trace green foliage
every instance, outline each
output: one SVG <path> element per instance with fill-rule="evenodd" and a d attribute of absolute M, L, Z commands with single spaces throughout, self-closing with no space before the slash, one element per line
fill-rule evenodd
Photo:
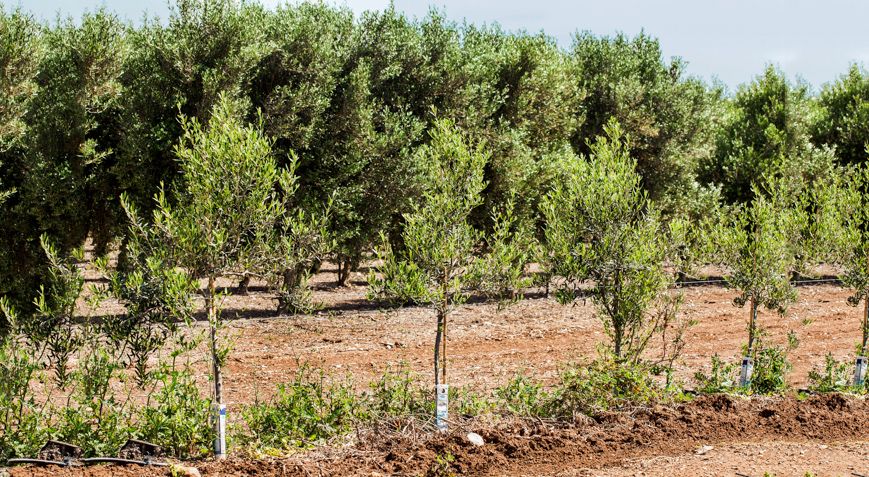
<path fill-rule="evenodd" d="M 161 446 L 167 454 L 180 459 L 188 459 L 203 456 L 209 451 L 214 438 L 214 428 L 205 424 L 211 419 L 212 399 L 203 397 L 189 369 L 178 369 L 162 364 L 154 373 L 153 379 L 160 388 L 149 396 L 148 402 L 140 410 L 134 431 L 137 437 Z"/>
<path fill-rule="evenodd" d="M 667 212 L 702 210 L 695 201 L 706 192 L 695 181 L 699 163 L 712 154 L 711 139 L 720 120 L 719 103 L 722 92 L 716 88 L 709 89 L 699 80 L 685 76 L 685 63 L 677 58 L 665 62 L 658 40 L 642 33 L 632 39 L 621 33 L 613 37 L 596 37 L 588 32 L 575 37 L 572 54 L 575 71 L 572 75 L 578 83 L 582 95 L 577 108 L 585 114 L 584 122 L 573 131 L 572 142 L 577 153 L 591 156 L 595 138 L 605 135 L 610 120 L 616 120 L 630 138 L 629 155 L 636 160 L 635 166 L 642 180 L 642 186 L 653 200 L 659 201 Z"/>
<path fill-rule="evenodd" d="M 834 146 L 838 160 L 846 164 L 862 164 L 866 162 L 867 156 L 866 148 L 869 143 L 869 75 L 864 68 L 853 63 L 848 72 L 833 82 L 824 86 L 818 99 L 818 112 L 812 118 L 811 132 L 813 142 L 818 145 Z"/>
<path fill-rule="evenodd" d="M 592 280 L 591 293 L 618 360 L 638 361 L 650 338 L 671 325 L 676 317 L 676 302 L 665 293 L 673 278 L 664 268 L 668 247 L 666 236 L 662 233 L 658 213 L 652 206 L 640 186 L 640 176 L 635 170 L 636 161 L 631 158 L 621 129 L 615 122 L 607 126 L 607 136 L 598 138 L 592 146 L 592 155 L 587 159 L 575 159 L 564 183 L 558 184 L 545 200 L 543 209 L 546 220 L 545 243 L 551 275 L 563 278 L 556 295 L 562 303 L 571 303 L 583 282 Z"/>
<path fill-rule="evenodd" d="M 19 9 L 8 11 L 0 4 L 0 218 L 7 226 L 0 235 L 0 296 L 9 296 L 14 299 L 17 305 L 27 305 L 32 290 L 39 276 L 39 266 L 26 266 L 24 258 L 39 256 L 36 243 L 25 240 L 36 238 L 25 219 L 25 211 L 15 206 L 19 204 L 17 194 L 25 177 L 28 126 L 26 121 L 28 111 L 38 90 L 36 75 L 44 51 L 43 46 L 42 30 L 32 16 Z M 0 317 L 0 335 L 8 331 L 8 324 Z M 24 231 L 28 232 L 29 237 L 19 235 Z"/>
<path fill-rule="evenodd" d="M 485 253 L 475 265 L 475 272 L 471 287 L 494 299 L 519 299 L 522 289 L 531 285 L 531 280 L 526 275 L 526 265 L 532 261 L 532 255 L 536 245 L 529 223 L 516 215 L 514 200 L 509 200 L 503 210 L 493 214 L 493 230 L 484 240 Z"/>
<path fill-rule="evenodd" d="M 661 400 L 667 396 L 666 390 L 654 380 L 650 365 L 640 362 L 621 362 L 613 355 L 605 353 L 587 365 L 569 367 L 561 376 L 561 381 L 552 391 L 549 401 L 546 405 L 546 414 L 561 418 L 572 418 L 580 414 L 592 416 L 605 412 L 617 410 Z"/>
<path fill-rule="evenodd" d="M 534 416 L 545 415 L 546 411 L 545 407 L 549 394 L 543 389 L 542 385 L 521 374 L 517 374 L 505 385 L 497 388 L 494 392 L 495 397 L 499 405 L 509 413 L 522 416 Z"/>
<path fill-rule="evenodd" d="M 718 184 L 721 188 L 723 196 L 729 203 L 748 203 L 773 180 L 778 177 L 797 178 L 810 182 L 831 176 L 832 153 L 828 150 L 814 148 L 809 139 L 809 90 L 806 84 L 792 85 L 781 72 L 770 66 L 751 83 L 740 87 L 728 108 L 723 127 L 719 131 L 716 139 L 714 156 L 704 165 L 701 175 L 707 183 Z"/>
<path fill-rule="evenodd" d="M 295 179 L 291 171 L 278 168 L 272 155 L 270 141 L 256 128 L 245 124 L 238 119 L 236 106 L 226 97 L 218 102 L 206 127 L 194 118 L 181 118 L 185 134 L 175 150 L 182 171 L 181 182 L 175 194 L 179 197 L 177 205 L 171 204 L 164 193 L 158 195 L 153 221 L 157 238 L 165 240 L 172 251 L 174 259 L 196 278 L 207 277 L 213 279 L 222 274 L 248 272 L 262 272 L 274 257 L 268 253 L 276 241 L 273 237 L 275 226 L 284 215 L 284 208 L 275 188 L 278 183 L 285 192 L 292 193 L 295 187 Z"/>
<path fill-rule="evenodd" d="M 794 333 L 789 333 L 787 346 L 771 345 L 766 342 L 763 330 L 758 330 L 751 350 L 746 346 L 743 350 L 743 354 L 750 357 L 753 362 L 753 370 L 748 388 L 740 388 L 738 376 L 740 372 L 740 367 L 738 363 L 723 363 L 717 354 L 713 356 L 709 376 L 699 371 L 695 373 L 694 380 L 697 385 L 697 391 L 703 393 L 714 393 L 741 392 L 750 394 L 773 395 L 782 395 L 789 389 L 788 376 L 793 366 L 788 359 L 788 355 L 799 345 Z"/>
<path fill-rule="evenodd" d="M 0 41 L 3 47 L 0 54 L 0 68 L 4 72 L 0 77 L 0 87 L 4 93 L 0 99 L 0 152 L 7 153 L 17 142 L 22 139 L 27 126 L 24 118 L 29 104 L 37 90 L 35 76 L 39 62 L 44 51 L 41 29 L 33 17 L 20 9 L 9 11 L 4 7 L 0 11 Z"/>
<path fill-rule="evenodd" d="M 797 347 L 798 343 L 795 336 L 791 333 L 788 337 L 788 346 L 767 345 L 762 338 L 758 336 L 755 350 L 750 355 L 755 363 L 750 383 L 750 391 L 754 394 L 781 394 L 789 389 L 787 377 L 792 368 L 792 364 L 788 361 L 788 354 Z"/>
<path fill-rule="evenodd" d="M 434 403 L 431 398 L 431 393 L 421 386 L 417 376 L 406 368 L 402 368 L 395 372 L 387 371 L 376 381 L 371 383 L 366 398 L 367 405 L 365 411 L 367 419 L 374 420 L 396 418 L 400 419 L 409 417 L 426 418 L 434 412 Z"/>
<path fill-rule="evenodd" d="M 206 124 L 222 95 L 236 99 L 244 97 L 249 90 L 253 73 L 265 53 L 263 38 L 264 10 L 259 5 L 231 0 L 178 0 L 171 3 L 168 22 L 148 17 L 139 28 L 130 29 L 127 39 L 130 53 L 123 65 L 124 100 L 126 105 L 123 112 L 124 131 L 114 172 L 121 189 L 129 194 L 131 203 L 147 214 L 155 207 L 152 198 L 162 183 L 169 187 L 180 178 L 180 167 L 174 150 L 184 132 L 178 113 Z"/>
<path fill-rule="evenodd" d="M 49 436 L 46 422 L 49 418 L 47 410 L 36 398 L 31 389 L 31 383 L 40 378 L 43 367 L 32 355 L 18 336 L 5 336 L 0 342 L 0 463 L 10 458 L 35 454 Z M 6 307 L 11 306 L 4 300 L 0 305 Z"/>
<path fill-rule="evenodd" d="M 38 360 L 47 359 L 47 363 L 53 370 L 56 383 L 62 388 L 66 385 L 69 379 L 69 361 L 83 344 L 83 329 L 75 323 L 76 301 L 81 294 L 84 284 L 84 278 L 76 262 L 83 258 L 81 249 L 75 254 L 78 258 L 70 256 L 62 256 L 47 236 L 43 235 L 40 241 L 50 266 L 46 285 L 40 286 L 39 293 L 34 300 L 34 313 L 18 317 L 13 307 L 4 307 L 3 311 L 8 321 L 16 324 L 15 333 L 23 334 Z"/>
<path fill-rule="evenodd" d="M 267 403 L 257 403 L 243 408 L 242 415 L 247 425 L 249 434 L 243 436 L 243 441 L 268 448 L 283 449 L 308 446 L 332 437 L 349 431 L 357 406 L 356 397 L 351 386 L 338 382 L 330 382 L 323 373 L 312 372 L 307 366 L 301 366 L 288 383 L 279 385 L 276 395 Z"/>
<path fill-rule="evenodd" d="M 59 20 L 52 27 L 30 28 L 28 20 L 14 14 L 10 16 L 8 38 L 23 42 L 8 50 L 4 75 L 9 74 L 9 130 L 0 154 L 0 190 L 16 189 L 4 205 L 3 217 L 10 225 L 0 236 L 1 247 L 9 253 L 0 263 L 0 293 L 10 293 L 24 313 L 31 311 L 28 301 L 40 282 L 45 280 L 50 265 L 45 259 L 38 238 L 44 234 L 50 235 L 60 254 L 66 254 L 81 245 L 90 233 L 98 250 L 113 237 L 117 216 L 117 192 L 110 171 L 115 158 L 114 149 L 121 137 L 121 128 L 116 119 L 121 109 L 120 67 L 126 54 L 122 25 L 117 17 L 103 10 L 84 15 L 77 23 L 71 19 Z M 18 48 L 32 48 L 26 54 L 36 55 L 26 61 L 20 60 Z"/>
<path fill-rule="evenodd" d="M 455 305 L 463 302 L 466 297 L 463 287 L 471 278 L 475 260 L 473 250 L 480 240 L 480 234 L 468 221 L 471 211 L 481 204 L 480 193 L 484 187 L 483 172 L 487 157 L 481 147 L 471 148 L 450 121 L 441 120 L 432 134 L 432 143 L 420 149 L 415 158 L 425 170 L 425 189 L 422 199 L 414 204 L 413 211 L 405 216 L 406 223 L 403 229 L 404 249 L 399 251 L 385 244 L 380 256 L 391 272 L 406 271 L 408 276 L 371 276 L 372 295 L 389 295 L 394 283 L 404 281 L 419 284 L 404 289 L 419 292 L 413 297 L 417 302 L 431 305 L 440 317 L 448 313 Z"/>
<path fill-rule="evenodd" d="M 105 257 L 96 261 L 96 265 L 108 279 L 108 286 L 94 289 L 97 300 L 110 296 L 124 306 L 126 313 L 105 317 L 101 327 L 108 340 L 116 349 L 121 350 L 125 366 L 133 366 L 138 386 L 144 388 L 150 377 L 148 366 L 149 359 L 162 348 L 169 339 L 177 334 L 179 323 L 190 323 L 194 307 L 190 297 L 196 289 L 196 284 L 184 270 L 170 266 L 172 262 L 165 247 L 153 237 L 147 225 L 141 222 L 132 205 L 126 202 L 126 197 L 122 196 L 122 202 L 131 222 L 126 251 L 126 266 L 122 269 L 111 270 Z"/>
<path fill-rule="evenodd" d="M 782 179 L 771 184 L 766 194 L 757 192 L 752 202 L 747 206 L 739 208 L 731 215 L 729 224 L 725 224 L 718 232 L 720 260 L 727 270 L 725 278 L 730 286 L 739 290 L 740 294 L 734 300 L 734 305 L 741 307 L 750 302 L 749 335 L 749 351 L 755 338 L 755 321 L 758 308 L 762 306 L 784 315 L 790 303 L 796 301 L 797 293 L 790 281 L 791 277 L 800 267 L 798 256 L 803 245 L 803 234 L 807 227 L 808 217 L 799 198 L 792 196 L 787 183 Z"/>
<path fill-rule="evenodd" d="M 737 376 L 739 372 L 739 368 L 736 363 L 723 363 L 717 353 L 711 357 L 711 368 L 708 376 L 700 371 L 695 372 L 694 379 L 698 392 L 709 394 L 730 392 L 738 385 Z"/>
<path fill-rule="evenodd" d="M 519 289 L 528 283 L 524 276 L 525 265 L 532 255 L 525 247 L 530 245 L 531 237 L 527 227 L 513 216 L 513 205 L 509 202 L 507 210 L 495 215 L 496 231 L 488 243 L 488 252 L 481 259 L 474 254 L 483 241 L 483 234 L 471 224 L 472 213 L 483 203 L 481 193 L 485 187 L 484 172 L 488 157 L 481 144 L 472 145 L 451 121 L 442 119 L 435 122 L 430 143 L 421 147 L 413 157 L 423 172 L 423 191 L 421 199 L 413 203 L 411 212 L 404 216 L 405 222 L 401 235 L 404 248 L 397 250 L 385 239 L 378 256 L 383 264 L 369 274 L 369 296 L 402 302 L 412 302 L 429 306 L 438 317 L 435 341 L 435 384 L 440 379 L 438 369 L 443 370 L 444 380 L 446 375 L 446 362 L 440 363 L 441 345 L 445 352 L 446 340 L 443 336 L 449 313 L 466 299 L 471 288 L 502 297 L 508 294 L 514 299 Z"/>
<path fill-rule="evenodd" d="M 867 306 L 869 294 L 869 214 L 866 209 L 869 202 L 869 168 L 864 164 L 853 168 L 845 179 L 831 181 L 817 188 L 815 194 L 818 211 L 815 215 L 815 238 L 812 242 L 820 244 L 816 247 L 825 252 L 829 262 L 840 265 L 843 270 L 841 277 L 843 284 L 853 292 L 846 302 L 855 307 L 863 303 L 861 326 L 863 335 L 857 353 L 864 354 L 869 340 L 869 310 Z"/>
<path fill-rule="evenodd" d="M 74 388 L 68 405 L 60 410 L 55 426 L 54 436 L 60 440 L 78 445 L 87 457 L 111 455 L 130 437 L 134 413 L 129 406 L 128 399 L 113 392 L 110 386 L 113 378 L 117 377 L 121 367 L 117 359 L 98 343 L 93 341 L 88 352 L 85 353 L 74 375 Z"/>
<path fill-rule="evenodd" d="M 426 471 L 425 477 L 455 477 L 457 474 L 452 470 L 456 459 L 451 453 L 447 452 L 443 454 L 438 453 L 435 457 L 435 460 Z"/>
<path fill-rule="evenodd" d="M 446 374 L 446 363 L 440 364 L 441 340 L 448 315 L 453 308 L 467 299 L 466 287 L 473 282 L 477 260 L 473 253 L 482 235 L 469 222 L 470 214 L 482 201 L 480 194 L 484 186 L 483 173 L 487 158 L 481 146 L 471 147 L 450 120 L 439 120 L 431 134 L 431 143 L 420 148 L 414 157 L 423 170 L 425 188 L 421 199 L 413 204 L 412 212 L 404 216 L 406 222 L 402 231 L 404 250 L 395 250 L 386 241 L 378 257 L 384 262 L 379 276 L 373 269 L 369 276 L 370 297 L 408 298 L 432 308 L 437 316 L 437 328 L 435 342 L 435 384 L 440 378 L 438 368 Z M 395 292 L 414 295 L 399 295 Z"/>
<path fill-rule="evenodd" d="M 813 392 L 820 393 L 841 392 L 850 390 L 853 376 L 853 370 L 851 365 L 846 362 L 838 362 L 830 352 L 825 357 L 825 362 L 822 368 L 815 368 L 810 371 L 808 375 L 809 384 L 808 389 Z"/>

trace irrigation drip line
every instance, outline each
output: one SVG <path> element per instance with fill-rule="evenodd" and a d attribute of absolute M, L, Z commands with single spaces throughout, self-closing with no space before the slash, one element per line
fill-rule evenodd
<path fill-rule="evenodd" d="M 725 284 L 729 281 L 725 279 L 710 279 L 708 280 L 703 280 L 685 281 L 677 282 L 675 288 L 682 286 L 700 285 L 709 284 Z M 821 278 L 819 279 L 809 279 L 795 280 L 789 281 L 793 285 L 811 284 L 820 283 L 841 283 L 841 278 Z"/>
<path fill-rule="evenodd" d="M 725 284 L 730 283 L 725 279 L 711 279 L 707 280 L 680 281 L 669 287 L 669 289 L 676 289 L 694 286 L 703 285 Z M 825 283 L 834 283 L 841 284 L 842 280 L 839 278 L 820 278 L 818 279 L 810 279 L 792 280 L 788 282 L 792 285 L 820 284 Z M 599 286 L 587 288 L 575 288 L 580 291 L 585 290 L 612 288 L 614 287 L 610 285 L 611 286 Z"/>

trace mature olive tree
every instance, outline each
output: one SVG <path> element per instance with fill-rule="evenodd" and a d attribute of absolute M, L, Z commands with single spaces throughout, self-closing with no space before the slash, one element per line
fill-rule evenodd
<path fill-rule="evenodd" d="M 17 276 L 0 280 L 19 296 L 27 294 L 46 273 L 48 265 L 39 244 L 39 235 L 48 233 L 63 255 L 80 246 L 88 235 L 93 236 L 96 247 L 103 249 L 112 233 L 118 211 L 117 190 L 110 174 L 115 158 L 114 151 L 122 130 L 118 118 L 121 108 L 120 69 L 126 54 L 123 25 L 116 16 L 101 10 L 84 16 L 77 22 L 67 18 L 41 29 L 38 45 L 26 20 L 15 14 L 10 17 L 6 31 L 14 45 L 4 50 L 8 56 L 6 66 L 8 116 L 4 122 L 8 128 L 0 162 L 0 181 L 14 186 L 16 193 L 4 205 L 7 226 L 0 237 Z"/>
<path fill-rule="evenodd" d="M 783 175 L 802 178 L 810 181 L 829 173 L 831 150 L 813 147 L 809 139 L 809 115 L 810 107 L 808 86 L 802 83 L 791 84 L 782 72 L 770 66 L 750 84 L 741 86 L 730 104 L 724 122 L 715 139 L 715 152 L 702 166 L 701 176 L 705 182 L 719 185 L 725 200 L 729 203 L 749 203 L 755 196 L 757 186 L 764 187 L 767 181 Z"/>
<path fill-rule="evenodd" d="M 612 352 L 618 361 L 639 362 L 648 342 L 655 333 L 663 331 L 675 323 L 678 300 L 666 293 L 674 278 L 664 267 L 669 247 L 658 214 L 641 185 L 641 177 L 636 170 L 636 160 L 631 157 L 629 147 L 618 123 L 612 122 L 606 127 L 606 134 L 591 144 L 591 154 L 586 158 L 574 158 L 566 178 L 544 199 L 545 245 L 549 256 L 546 262 L 551 275 L 558 278 L 557 297 L 561 303 L 568 304 L 574 301 L 581 286 L 587 283 L 605 330 L 612 343 Z"/>
<path fill-rule="evenodd" d="M 6 225 L 0 233 L 0 294 L 16 304 L 26 306 L 35 282 L 30 268 L 22 267 L 22 249 L 32 247 L 26 242 L 35 239 L 23 233 L 23 210 L 15 206 L 21 201 L 16 191 L 24 177 L 27 130 L 26 116 L 37 90 L 36 73 L 43 51 L 40 25 L 30 16 L 20 10 L 8 11 L 0 6 L 0 206 L 0 221 Z M 0 319 L 0 334 L 8 327 L 4 320 Z"/>
<path fill-rule="evenodd" d="M 142 25 L 128 32 L 129 54 L 124 61 L 121 80 L 124 87 L 124 131 L 117 153 L 118 161 L 113 170 L 120 188 L 128 193 L 130 202 L 144 212 L 149 212 L 154 204 L 150 200 L 160 183 L 171 184 L 179 177 L 179 169 L 173 147 L 184 133 L 177 119 L 179 113 L 202 122 L 207 121 L 218 98 L 222 95 L 234 98 L 244 97 L 264 53 L 265 9 L 260 4 L 233 0 L 176 0 L 170 3 L 170 16 L 164 21 L 154 18 L 145 19 Z"/>
<path fill-rule="evenodd" d="M 817 146 L 825 145 L 835 147 L 837 157 L 843 164 L 856 164 L 865 162 L 867 158 L 865 151 L 869 141 L 869 72 L 856 64 L 851 66 L 847 73 L 834 82 L 827 85 L 823 88 L 817 101 L 818 113 L 814 116 L 811 127 L 812 140 Z"/>
<path fill-rule="evenodd" d="M 590 154 L 590 147 L 596 137 L 604 134 L 604 128 L 613 117 L 631 138 L 630 153 L 635 160 L 644 190 L 668 213 L 705 207 L 704 188 L 697 184 L 696 179 L 699 164 L 711 155 L 710 141 L 721 116 L 720 103 L 721 92 L 719 88 L 708 88 L 699 80 L 686 75 L 686 63 L 679 58 L 665 59 L 658 40 L 644 33 L 631 38 L 623 34 L 610 37 L 581 33 L 575 38 L 572 50 L 573 77 L 582 93 L 576 107 L 584 113 L 584 121 L 576 128 L 572 138 L 574 149 L 580 154 Z"/>

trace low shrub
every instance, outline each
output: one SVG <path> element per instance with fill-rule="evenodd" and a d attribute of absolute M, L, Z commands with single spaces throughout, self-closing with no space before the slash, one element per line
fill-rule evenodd
<path fill-rule="evenodd" d="M 787 376 L 793 367 L 788 360 L 789 353 L 798 346 L 798 341 L 793 333 L 788 334 L 788 342 L 787 346 L 767 345 L 759 332 L 753 357 L 754 363 L 754 368 L 748 391 L 753 394 L 780 394 L 786 392 L 789 388 Z"/>
<path fill-rule="evenodd" d="M 34 455 L 50 434 L 46 425 L 48 419 L 46 407 L 36 401 L 31 391 L 31 381 L 45 378 L 41 376 L 43 366 L 35 360 L 31 354 L 21 347 L 21 343 L 13 336 L 6 336 L 0 342 L 0 464 L 10 458 Z"/>
<path fill-rule="evenodd" d="M 712 358 L 712 363 L 709 375 L 699 372 L 695 373 L 694 380 L 697 385 L 697 391 L 703 393 L 713 393 L 736 392 L 751 394 L 762 394 L 766 395 L 779 394 L 786 392 L 789 388 L 787 376 L 793 367 L 788 359 L 788 354 L 798 346 L 798 341 L 793 333 L 788 334 L 788 344 L 784 346 L 767 344 L 764 338 L 765 334 L 762 330 L 758 330 L 754 348 L 751 354 L 753 361 L 753 370 L 750 382 L 747 388 L 739 387 L 738 377 L 741 367 L 736 363 L 723 363 L 716 353 Z M 747 349 L 743 348 L 743 354 L 747 354 Z"/>
<path fill-rule="evenodd" d="M 466 388 L 450 388 L 450 401 L 461 416 L 466 417 L 475 417 L 485 414 L 494 410 L 496 406 L 494 402 L 485 396 Z"/>
<path fill-rule="evenodd" d="M 429 390 L 423 387 L 416 375 L 404 367 L 395 372 L 388 370 L 376 381 L 369 384 L 369 391 L 365 397 L 365 419 L 375 420 L 385 418 L 407 418 L 414 417 L 426 419 L 434 415 L 435 407 L 433 390 Z"/>
<path fill-rule="evenodd" d="M 67 405 L 57 414 L 53 432 L 55 438 L 78 445 L 86 457 L 112 455 L 132 436 L 135 417 L 133 410 L 128 407 L 129 399 L 119 398 L 112 390 L 110 385 L 120 368 L 113 356 L 98 345 L 94 344 L 90 351 L 83 357 L 79 366 L 72 374 L 73 391 Z"/>
<path fill-rule="evenodd" d="M 717 354 L 714 354 L 711 360 L 711 367 L 709 376 L 700 371 L 696 372 L 694 376 L 694 380 L 697 386 L 697 392 L 709 394 L 730 392 L 738 385 L 737 376 L 740 368 L 734 363 L 724 363 Z"/>
<path fill-rule="evenodd" d="M 214 439 L 214 428 L 210 423 L 212 402 L 211 398 L 202 397 L 190 371 L 184 369 L 180 370 L 165 365 L 152 372 L 152 377 L 158 382 L 159 390 L 151 395 L 146 406 L 141 409 L 136 430 L 137 436 L 142 439 L 160 445 L 167 454 L 180 459 L 198 457 L 208 452 Z"/>
<path fill-rule="evenodd" d="M 506 385 L 496 388 L 494 394 L 498 404 L 506 413 L 524 416 L 537 416 L 545 413 L 544 405 L 548 396 L 542 385 L 521 374 L 517 374 Z"/>
<path fill-rule="evenodd" d="M 296 372 L 292 380 L 285 384 L 279 385 L 277 393 L 269 402 L 258 403 L 242 408 L 242 415 L 247 425 L 247 432 L 240 435 L 241 441 L 246 444 L 275 449 L 287 449 L 297 447 L 306 447 L 350 430 L 359 404 L 351 386 L 328 379 L 322 371 L 314 373 L 308 366 L 301 366 Z"/>
<path fill-rule="evenodd" d="M 552 417 L 569 418 L 582 414 L 593 416 L 605 412 L 648 403 L 665 398 L 669 393 L 662 385 L 656 382 L 649 364 L 631 361 L 620 362 L 607 352 L 585 366 L 572 366 L 562 374 L 561 383 L 553 389 L 546 405 L 546 414 Z"/>
<path fill-rule="evenodd" d="M 835 359 L 830 352 L 825 356 L 825 363 L 822 369 L 817 367 L 809 372 L 808 376 L 809 384 L 808 389 L 813 392 L 819 393 L 842 392 L 853 390 L 851 381 L 853 374 L 853 367 L 846 362 L 841 362 Z"/>

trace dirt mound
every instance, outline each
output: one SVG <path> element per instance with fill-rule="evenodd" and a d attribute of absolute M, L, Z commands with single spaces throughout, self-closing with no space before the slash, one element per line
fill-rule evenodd
<path fill-rule="evenodd" d="M 845 442 L 865 439 L 861 423 L 869 420 L 869 401 L 835 394 L 811 397 L 807 399 L 758 397 L 751 399 L 721 395 L 703 396 L 684 404 L 655 406 L 599 416 L 596 420 L 566 424 L 533 419 L 509 421 L 497 426 L 471 424 L 468 429 L 480 434 L 486 443 L 480 448 L 466 441 L 466 430 L 443 435 L 362 439 L 353 447 L 299 455 L 291 459 L 207 461 L 195 463 L 204 476 L 305 475 L 446 475 L 450 473 L 462 475 L 541 475 L 586 468 L 599 469 L 617 465 L 627 460 L 655 455 L 673 455 L 692 450 L 701 445 L 740 442 L 784 441 L 793 442 Z M 145 468 L 95 467 L 82 469 L 32 468 L 12 468 L 12 477 L 57 475 L 62 476 L 169 475 L 165 469 Z"/>

